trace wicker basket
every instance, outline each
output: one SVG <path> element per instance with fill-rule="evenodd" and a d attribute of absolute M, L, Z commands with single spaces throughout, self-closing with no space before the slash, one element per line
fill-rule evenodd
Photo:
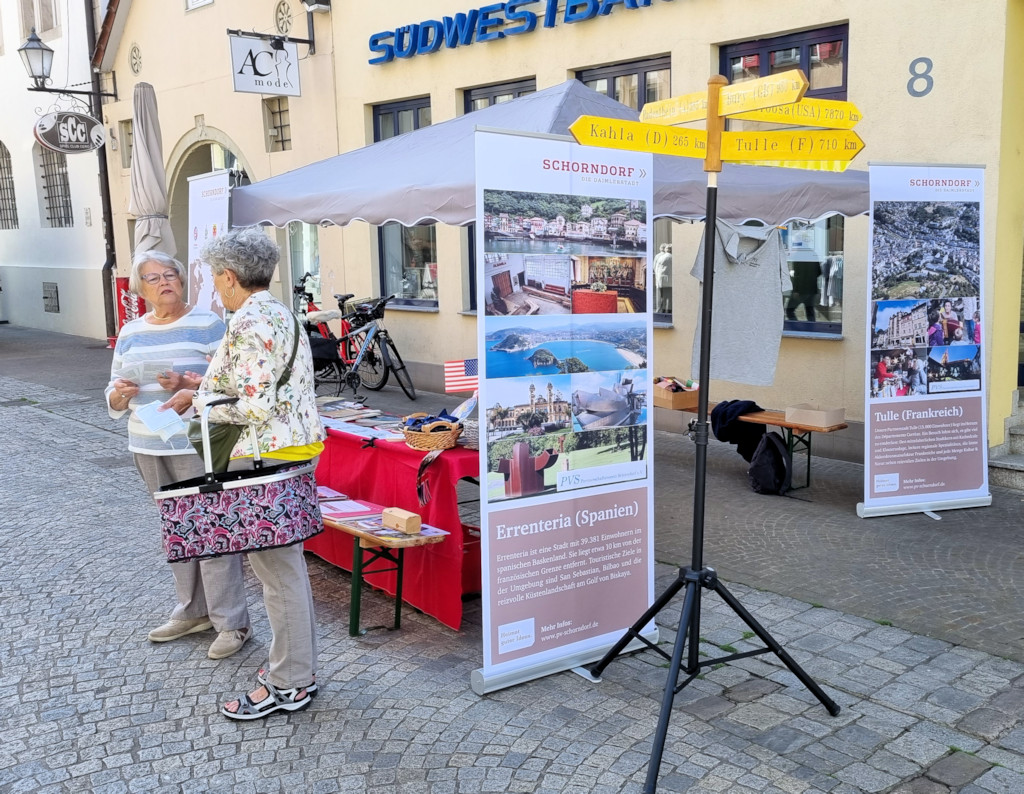
<path fill-rule="evenodd" d="M 449 449 L 455 447 L 463 428 L 462 423 L 453 423 L 446 420 L 439 420 L 422 426 L 419 430 L 404 429 L 406 444 L 412 448 L 424 451 Z M 429 414 L 421 413 L 416 413 L 405 418 L 425 418 Z"/>

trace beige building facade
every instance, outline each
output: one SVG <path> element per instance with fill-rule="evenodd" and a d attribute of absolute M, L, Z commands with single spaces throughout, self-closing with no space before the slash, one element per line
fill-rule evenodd
<path fill-rule="evenodd" d="M 803 68 L 812 83 L 808 95 L 854 102 L 865 116 L 856 129 L 868 146 L 851 167 L 865 170 L 870 162 L 984 165 L 987 174 L 983 224 L 990 446 L 1005 443 L 1004 421 L 1016 406 L 1024 240 L 1021 78 L 1013 65 L 1017 43 L 1024 40 L 1024 1 L 1012 0 L 961 2 L 858 0 L 789 0 L 771 5 L 730 0 L 527 0 L 479 5 L 441 0 L 393 0 L 387 3 L 312 3 L 313 13 L 297 0 L 179 0 L 170 4 L 121 1 L 109 4 L 93 66 L 116 73 L 121 100 L 105 105 L 105 126 L 130 135 L 132 87 L 138 80 L 154 84 L 159 105 L 175 235 L 187 235 L 187 178 L 222 166 L 252 183 L 420 127 L 575 78 L 636 108 L 647 102 L 703 89 L 712 73 L 742 81 L 791 68 Z M 476 280 L 484 272 L 466 228 L 373 226 L 357 222 L 343 228 L 295 224 L 274 232 L 287 254 L 275 290 L 290 298 L 292 283 L 306 271 L 316 275 L 321 295 L 398 293 L 387 322 L 419 387 L 440 389 L 443 361 L 476 356 Z M 804 401 L 844 407 L 852 428 L 815 447 L 819 452 L 860 460 L 866 379 L 868 218 L 859 217 L 789 225 L 793 279 L 818 285 L 814 295 L 779 296 L 787 320 L 774 386 L 761 388 L 722 382 L 710 383 L 710 399 L 748 398 L 773 409 Z M 672 244 L 671 286 L 658 285 L 653 374 L 689 375 L 699 287 L 690 274 L 703 225 L 662 221 L 654 229 L 654 250 Z M 315 41 L 297 45 L 301 97 L 235 92 L 227 34 L 230 29 Z M 119 272 L 126 274 L 132 246 L 132 220 L 127 211 L 129 175 L 122 151 L 109 150 Z M 682 427 L 682 418 L 658 411 L 661 425 Z M 743 312 L 743 307 L 718 304 L 715 311 Z"/>

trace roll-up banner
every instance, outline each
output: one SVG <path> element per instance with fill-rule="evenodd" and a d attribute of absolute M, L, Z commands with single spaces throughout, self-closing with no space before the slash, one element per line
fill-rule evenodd
<path fill-rule="evenodd" d="M 201 258 L 201 252 L 206 243 L 228 231 L 229 216 L 230 174 L 226 169 L 189 178 L 188 283 L 188 299 L 195 307 L 215 312 L 223 317 L 225 310 L 213 285 L 212 273 L 208 265 Z"/>
<path fill-rule="evenodd" d="M 982 167 L 870 164 L 871 229 L 866 374 L 864 500 L 856 509 L 861 517 L 990 505 L 987 474 L 986 373 L 984 350 L 990 324 L 985 312 L 983 252 L 984 172 Z"/>
<path fill-rule="evenodd" d="M 649 154 L 581 146 L 569 139 L 476 131 L 477 220 L 476 225 L 480 429 L 483 616 L 483 667 L 472 674 L 472 688 L 480 694 L 600 659 L 653 601 L 653 484 L 649 357 L 652 350 L 651 252 L 652 158 Z M 652 621 L 642 635 L 654 642 L 658 632 Z"/>

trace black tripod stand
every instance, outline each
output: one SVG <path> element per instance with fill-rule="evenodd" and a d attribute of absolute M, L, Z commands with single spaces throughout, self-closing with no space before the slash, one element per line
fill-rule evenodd
<path fill-rule="evenodd" d="M 599 661 L 588 669 L 596 679 L 612 660 L 635 639 L 671 661 L 644 788 L 645 794 L 654 794 L 675 695 L 691 682 L 706 666 L 773 652 L 825 707 L 832 716 L 838 715 L 840 708 L 720 582 L 714 569 L 703 565 L 703 544 L 707 449 L 709 432 L 707 387 L 710 377 L 711 336 L 714 264 L 717 230 L 717 171 L 721 170 L 720 160 L 712 161 L 709 157 L 704 168 L 708 173 L 699 371 L 698 417 L 694 426 L 694 439 L 696 446 L 693 533 L 691 565 L 680 570 L 674 582 Z M 767 647 L 702 661 L 698 656 L 702 589 L 714 590 Z M 642 631 L 667 604 L 685 587 L 685 597 L 672 657 L 641 635 Z M 708 150 L 712 151 L 712 118 L 720 124 L 717 113 L 719 82 L 712 78 L 708 92 Z M 680 669 L 687 674 L 685 680 L 679 684 Z M 684 649 L 687 653 L 685 668 L 683 664 Z"/>

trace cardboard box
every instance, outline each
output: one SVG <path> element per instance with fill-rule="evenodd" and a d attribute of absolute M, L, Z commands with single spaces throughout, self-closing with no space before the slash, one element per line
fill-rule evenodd
<path fill-rule="evenodd" d="M 845 408 L 824 409 L 813 403 L 804 403 L 788 407 L 785 413 L 787 422 L 822 427 L 828 427 L 844 423 L 845 418 Z"/>
<path fill-rule="evenodd" d="M 656 385 L 650 390 L 653 394 L 654 406 L 671 410 L 696 412 L 698 402 L 699 390 L 697 389 L 674 392 L 661 388 Z"/>
<path fill-rule="evenodd" d="M 392 507 L 382 510 L 382 523 L 384 527 L 396 530 L 406 534 L 418 534 L 421 529 L 421 518 L 418 514 L 399 508 Z"/>

